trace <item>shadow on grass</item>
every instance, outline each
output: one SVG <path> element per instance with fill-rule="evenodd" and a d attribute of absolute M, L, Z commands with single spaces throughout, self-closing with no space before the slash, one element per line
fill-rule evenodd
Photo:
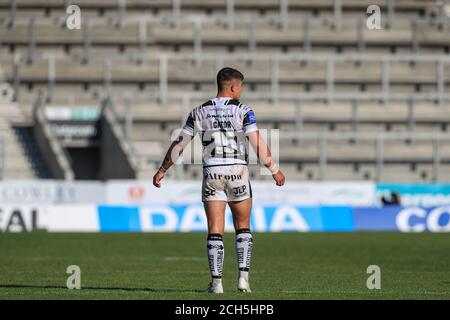
<path fill-rule="evenodd" d="M 81 289 L 85 290 L 104 291 L 114 291 L 137 292 L 160 293 L 205 293 L 205 290 L 196 290 L 166 289 L 142 288 L 132 288 L 110 287 L 83 287 L 82 285 Z M 0 289 L 4 288 L 15 289 L 69 289 L 65 286 L 49 285 L 31 285 L 25 284 L 27 285 L 19 284 L 0 284 Z"/>

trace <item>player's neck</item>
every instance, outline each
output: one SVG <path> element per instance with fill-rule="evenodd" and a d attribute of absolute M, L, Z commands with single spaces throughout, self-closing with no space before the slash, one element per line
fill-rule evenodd
<path fill-rule="evenodd" d="M 228 98 L 233 99 L 233 95 L 227 92 L 218 92 L 216 96 L 216 98 Z"/>

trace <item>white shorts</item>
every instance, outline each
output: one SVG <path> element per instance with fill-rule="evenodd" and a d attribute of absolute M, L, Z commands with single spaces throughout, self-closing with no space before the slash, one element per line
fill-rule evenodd
<path fill-rule="evenodd" d="M 212 201 L 216 200 L 229 201 L 241 201 L 252 197 L 252 193 L 249 178 L 249 174 L 247 165 L 229 165 L 205 167 L 203 169 L 202 198 L 202 201 Z"/>

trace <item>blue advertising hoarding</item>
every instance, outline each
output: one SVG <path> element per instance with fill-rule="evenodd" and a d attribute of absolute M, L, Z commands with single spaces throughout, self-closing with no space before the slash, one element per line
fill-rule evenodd
<path fill-rule="evenodd" d="M 400 194 L 401 202 L 402 206 L 410 206 L 431 207 L 447 205 L 450 205 L 450 184 L 404 184 L 378 183 L 376 186 L 375 197 L 376 197 L 374 205 L 380 205 L 380 199 L 382 195 L 388 196 L 392 192 L 396 192 Z"/>
<path fill-rule="evenodd" d="M 367 207 L 330 207 L 326 206 L 310 207 L 286 206 L 255 206 L 252 211 L 251 222 L 251 230 L 258 232 L 311 232 L 334 231 L 389 231 L 412 232 L 450 232 L 450 206 L 428 208 L 416 207 L 387 206 L 383 208 Z M 199 205 L 151 205 L 147 206 L 98 206 L 99 229 L 103 232 L 184 232 L 207 231 L 207 226 L 203 206 Z M 232 232 L 233 227 L 231 214 L 228 209 L 225 216 L 226 224 L 225 231 Z"/>

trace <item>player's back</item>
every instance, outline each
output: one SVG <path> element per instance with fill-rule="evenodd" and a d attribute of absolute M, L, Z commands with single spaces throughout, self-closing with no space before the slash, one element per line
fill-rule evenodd
<path fill-rule="evenodd" d="M 212 99 L 193 109 L 190 113 L 183 129 L 184 132 L 193 135 L 198 133 L 203 145 L 203 167 L 222 165 L 243 164 L 248 164 L 248 145 L 245 135 L 249 133 L 257 130 L 255 117 L 253 112 L 250 107 L 234 99 L 221 97 Z"/>

